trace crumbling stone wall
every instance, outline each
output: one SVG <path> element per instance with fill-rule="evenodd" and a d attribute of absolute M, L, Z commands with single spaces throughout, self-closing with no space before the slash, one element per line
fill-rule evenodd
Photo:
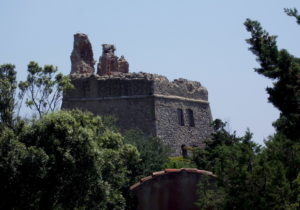
<path fill-rule="evenodd" d="M 156 136 L 154 106 L 154 98 L 150 96 L 151 91 L 152 82 L 147 80 L 139 79 L 134 80 L 122 78 L 116 76 L 104 77 L 97 77 L 93 76 L 83 77 L 72 77 L 72 82 L 76 88 L 70 91 L 64 95 L 62 106 L 63 109 L 74 109 L 78 108 L 82 110 L 87 110 L 97 115 L 106 116 L 114 116 L 117 120 L 117 124 L 121 129 L 121 131 L 132 129 L 137 129 L 143 131 L 146 135 Z"/>
<path fill-rule="evenodd" d="M 93 58 L 92 49 L 86 35 L 78 34 L 74 36 L 74 48 L 71 57 L 72 64 L 71 79 L 76 89 L 64 93 L 62 109 L 80 109 L 90 111 L 98 115 L 111 115 L 117 118 L 117 124 L 122 131 L 129 129 L 138 129 L 149 135 L 161 137 L 164 142 L 173 148 L 173 155 L 179 155 L 181 152 L 181 144 L 192 146 L 202 146 L 205 139 L 209 138 L 212 131 L 211 125 L 212 119 L 208 99 L 208 92 L 199 82 L 180 79 L 170 81 L 165 77 L 157 74 L 137 73 L 128 73 L 128 63 L 123 57 L 119 58 L 114 55 L 115 49 L 114 45 L 103 45 L 103 53 L 99 60 L 97 74 L 93 74 L 93 67 L 94 63 Z M 178 109 L 182 110 L 183 116 L 182 123 L 179 123 L 178 116 Z M 191 117 L 187 114 L 192 113 L 194 122 L 192 126 L 189 122 Z"/>
<path fill-rule="evenodd" d="M 90 111 L 98 115 L 111 115 L 117 117 L 117 124 L 123 131 L 129 129 L 138 129 L 149 135 L 161 137 L 164 143 L 170 145 L 173 149 L 173 154 L 178 156 L 181 152 L 181 144 L 192 146 L 202 146 L 204 140 L 210 137 L 212 130 L 210 125 L 212 120 L 206 89 L 197 82 L 192 82 L 187 80 L 183 80 L 179 83 L 176 81 L 170 82 L 164 77 L 159 75 L 142 73 L 121 73 L 114 75 L 104 75 L 106 76 L 92 75 L 88 76 L 82 75 L 72 75 L 72 81 L 76 89 L 70 91 L 64 95 L 62 109 L 72 109 L 77 108 Z M 184 117 L 184 125 L 179 125 L 178 120 L 177 109 L 183 109 Z M 189 109 L 193 111 L 194 122 L 194 126 L 189 125 L 187 111 Z"/>
<path fill-rule="evenodd" d="M 121 56 L 121 58 L 118 58 L 114 53 L 116 49 L 115 49 L 114 45 L 106 44 L 104 44 L 102 45 L 103 49 L 102 56 L 100 56 L 98 65 L 97 70 L 97 74 L 100 75 L 112 74 L 120 72 L 124 73 L 128 73 L 129 69 L 129 65 L 127 61 L 125 60 L 124 56 Z"/>
<path fill-rule="evenodd" d="M 175 80 L 171 82 L 165 77 L 158 75 L 156 75 L 154 90 L 156 94 L 168 95 L 186 97 L 184 98 L 198 99 L 206 101 L 208 100 L 208 93 L 205 87 L 201 86 L 200 82 L 195 81 L 191 81 L 184 79 L 180 78 Z"/>
<path fill-rule="evenodd" d="M 91 44 L 86 34 L 78 33 L 74 35 L 74 39 L 73 50 L 71 54 L 71 74 L 90 74 L 94 73 L 94 68 L 95 62 L 93 58 L 93 53 Z"/>

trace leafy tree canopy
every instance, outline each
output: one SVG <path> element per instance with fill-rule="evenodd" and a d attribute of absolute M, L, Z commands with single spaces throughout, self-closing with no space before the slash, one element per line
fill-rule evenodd
<path fill-rule="evenodd" d="M 0 136 L 0 190 L 1 195 L 0 208 L 5 209 L 119 209 L 125 209 L 125 200 L 123 193 L 129 186 L 133 171 L 140 161 L 139 153 L 135 147 L 124 143 L 124 138 L 104 123 L 101 117 L 95 117 L 91 114 L 78 111 L 62 111 L 46 115 L 30 124 L 24 125 L 18 134 L 7 128 Z"/>
<path fill-rule="evenodd" d="M 166 164 L 167 163 L 169 155 L 170 155 L 170 148 L 162 143 L 161 139 L 160 139 L 156 137 L 151 137 L 147 136 L 140 131 L 130 130 L 124 133 L 125 142 L 133 145 L 136 146 L 140 154 L 141 161 L 139 164 L 139 171 L 136 177 L 137 179 L 142 177 L 143 176 L 147 176 L 156 171 L 162 170 L 165 163 Z"/>

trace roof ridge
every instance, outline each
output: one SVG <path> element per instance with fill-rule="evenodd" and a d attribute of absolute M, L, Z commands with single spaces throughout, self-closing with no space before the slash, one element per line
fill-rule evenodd
<path fill-rule="evenodd" d="M 160 176 L 169 174 L 174 173 L 179 173 L 183 172 L 196 173 L 210 176 L 217 177 L 212 172 L 204 170 L 202 170 L 195 168 L 185 168 L 175 169 L 170 168 L 166 169 L 163 169 L 165 170 L 153 172 L 150 176 L 146 176 L 146 177 L 139 179 L 141 180 L 131 186 L 130 187 L 130 188 L 128 189 L 133 190 L 143 184 L 143 183 L 153 179 Z"/>

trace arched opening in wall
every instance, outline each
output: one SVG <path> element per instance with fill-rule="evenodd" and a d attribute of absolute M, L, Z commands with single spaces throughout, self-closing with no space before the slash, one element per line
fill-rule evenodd
<path fill-rule="evenodd" d="M 178 121 L 179 125 L 184 126 L 184 121 L 183 110 L 181 109 L 177 109 L 177 113 Z"/>
<path fill-rule="evenodd" d="M 191 109 L 187 109 L 188 120 L 189 122 L 189 126 L 194 127 L 195 127 L 194 117 L 193 112 Z"/>

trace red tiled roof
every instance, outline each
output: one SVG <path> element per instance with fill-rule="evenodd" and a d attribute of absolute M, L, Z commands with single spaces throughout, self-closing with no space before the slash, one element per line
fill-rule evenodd
<path fill-rule="evenodd" d="M 130 185 L 130 190 L 133 190 L 138 187 L 145 182 L 146 182 L 158 176 L 160 176 L 172 173 L 179 173 L 184 171 L 186 172 L 193 173 L 197 173 L 210 176 L 217 177 L 212 172 L 204 170 L 200 170 L 195 168 L 183 168 L 179 169 L 166 169 L 162 171 L 154 172 L 153 172 L 151 176 L 148 176 L 143 178 L 138 182 L 131 186 Z"/>

